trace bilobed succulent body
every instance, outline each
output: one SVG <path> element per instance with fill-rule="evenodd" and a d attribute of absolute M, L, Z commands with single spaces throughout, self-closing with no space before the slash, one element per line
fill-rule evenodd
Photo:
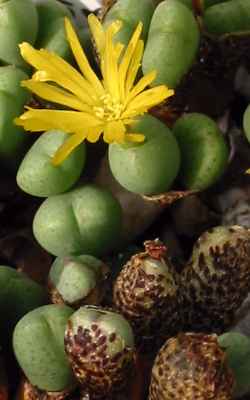
<path fill-rule="evenodd" d="M 16 325 L 13 336 L 13 347 L 16 358 L 21 368 L 31 384 L 42 391 L 51 392 L 62 392 L 70 390 L 75 387 L 75 380 L 68 360 L 64 348 L 64 334 L 67 321 L 74 310 L 65 305 L 57 305 L 51 304 L 49 305 L 40 307 L 26 314 Z"/>
<path fill-rule="evenodd" d="M 85 304 L 89 304 L 96 305 L 100 304 L 104 296 L 106 287 L 105 282 L 108 275 L 108 267 L 101 261 L 89 255 L 79 255 L 81 256 L 61 257 L 57 258 L 52 265 L 49 276 L 49 290 L 52 303 L 59 304 L 63 303 L 75 308 Z"/>
<path fill-rule="evenodd" d="M 143 337 L 147 338 L 157 335 L 158 339 L 162 334 L 165 339 L 167 335 L 171 335 L 175 330 L 180 328 L 179 323 L 178 303 L 180 299 L 180 295 L 176 278 L 173 268 L 170 262 L 167 258 L 167 249 L 162 243 L 157 240 L 145 242 L 146 252 L 138 254 L 132 257 L 119 274 L 114 285 L 114 302 L 115 306 L 131 323 L 135 330 L 136 337 L 139 341 Z"/>
<path fill-rule="evenodd" d="M 118 391 L 125 385 L 133 363 L 134 353 L 134 340 L 132 330 L 129 324 L 121 315 L 104 309 L 91 306 L 85 306 L 76 311 L 69 320 L 65 335 L 65 348 L 73 370 L 74 374 L 82 386 L 83 390 L 89 393 L 91 399 L 96 399 L 103 398 L 113 392 Z"/>
<path fill-rule="evenodd" d="M 234 384 L 233 374 L 227 364 L 226 356 L 223 350 L 219 346 L 216 335 L 207 335 L 191 333 L 186 333 L 170 339 L 166 342 L 157 355 L 152 371 L 149 400 L 206 400 L 210 399 L 223 400 L 228 400 L 232 399 Z"/>
<path fill-rule="evenodd" d="M 192 255 L 190 260 L 183 272 L 182 283 L 182 289 L 185 299 L 184 309 L 186 314 L 185 318 L 188 325 L 188 329 L 206 331 L 221 331 L 232 322 L 234 314 L 241 304 L 249 291 L 250 285 L 250 233 L 246 228 L 236 225 L 231 227 L 219 226 L 204 233 L 199 239 L 194 247 Z"/>

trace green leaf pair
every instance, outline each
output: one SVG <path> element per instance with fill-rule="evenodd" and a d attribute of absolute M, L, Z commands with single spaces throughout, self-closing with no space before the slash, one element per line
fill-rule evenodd
<path fill-rule="evenodd" d="M 49 252 L 57 256 L 70 255 L 89 254 L 96 256 L 103 254 L 111 250 L 119 239 L 121 231 L 122 215 L 121 208 L 117 200 L 107 190 L 99 188 L 93 185 L 87 185 L 63 194 L 50 197 L 42 203 L 35 216 L 33 223 L 33 232 L 38 242 Z"/>

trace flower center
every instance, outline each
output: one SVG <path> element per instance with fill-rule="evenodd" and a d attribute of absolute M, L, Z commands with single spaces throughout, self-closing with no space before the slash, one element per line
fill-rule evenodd
<path fill-rule="evenodd" d="M 96 116 L 101 119 L 107 121 L 118 120 L 121 116 L 123 109 L 123 105 L 119 102 L 114 99 L 112 99 L 110 94 L 107 94 L 101 97 L 102 104 L 103 105 L 98 107 L 94 107 L 94 111 Z"/>

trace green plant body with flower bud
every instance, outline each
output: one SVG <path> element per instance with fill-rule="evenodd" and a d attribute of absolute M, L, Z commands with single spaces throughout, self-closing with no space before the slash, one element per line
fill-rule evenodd
<path fill-rule="evenodd" d="M 108 274 L 108 268 L 101 260 L 89 255 L 80 255 L 78 256 L 73 256 L 57 257 L 53 263 L 50 270 L 48 283 L 51 301 L 54 303 L 63 303 L 75 308 L 77 308 L 81 305 L 88 304 L 97 305 L 101 303 L 105 293 L 105 280 Z"/>

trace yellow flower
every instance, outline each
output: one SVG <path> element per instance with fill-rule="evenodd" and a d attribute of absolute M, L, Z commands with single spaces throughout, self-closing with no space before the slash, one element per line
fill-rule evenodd
<path fill-rule="evenodd" d="M 27 106 L 27 111 L 19 117 L 15 119 L 15 123 L 29 131 L 38 132 L 54 129 L 60 129 L 71 135 L 59 149 L 52 159 L 53 165 L 58 165 L 82 142 L 86 139 L 91 142 L 96 142 L 103 133 L 104 141 L 109 143 L 129 141 L 140 142 L 144 141 L 144 135 L 128 131 L 135 121 L 135 117 L 146 112 L 151 108 L 173 95 L 174 92 L 163 85 L 149 89 L 145 89 L 155 80 L 156 70 L 143 77 L 135 84 L 136 77 L 140 68 L 144 45 L 140 37 L 142 30 L 142 23 L 138 24 L 126 49 L 121 43 L 113 43 L 114 36 L 121 28 L 121 22 L 117 20 L 110 25 L 105 32 L 99 20 L 91 14 L 88 19 L 90 27 L 100 59 L 102 79 L 99 79 L 91 67 L 69 19 L 65 18 L 65 25 L 67 38 L 80 71 L 74 68 L 59 56 L 44 49 L 37 50 L 27 43 L 22 43 L 20 47 L 23 58 L 37 70 L 30 80 L 23 81 L 22 85 L 45 100 L 65 106 L 63 110 L 33 109 Z"/>

